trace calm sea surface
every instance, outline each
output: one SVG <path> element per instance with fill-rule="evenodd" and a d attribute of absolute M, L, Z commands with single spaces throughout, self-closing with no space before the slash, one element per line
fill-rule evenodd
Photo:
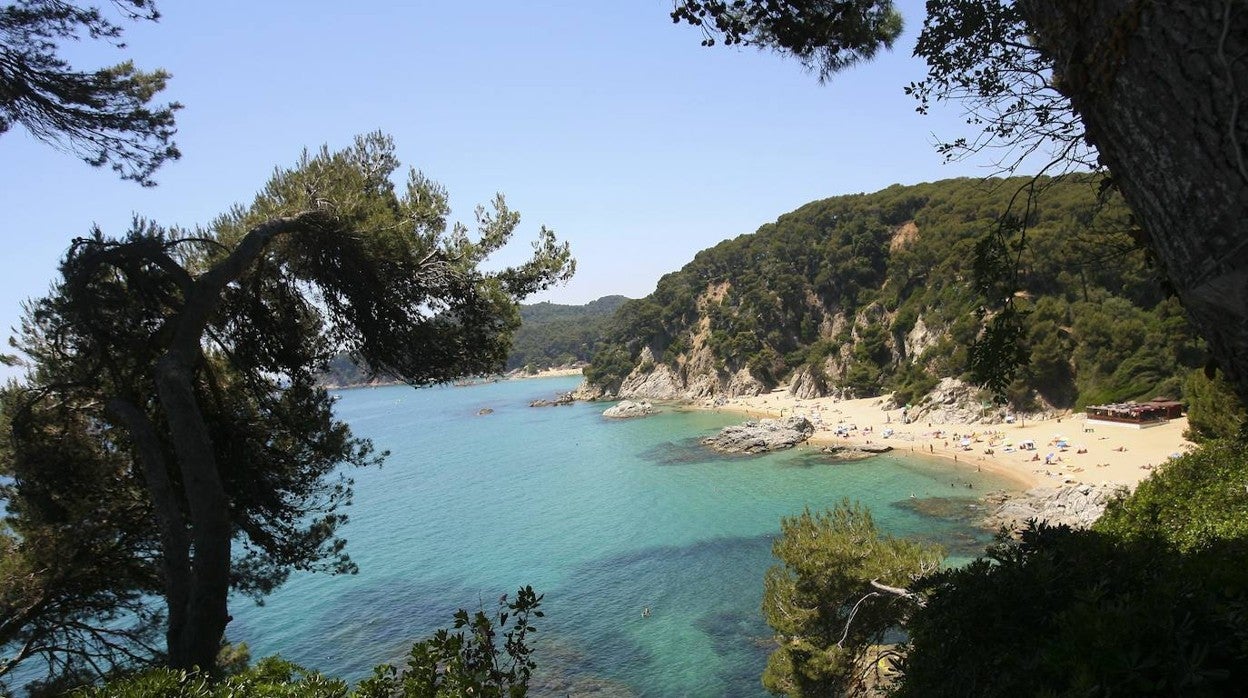
<path fill-rule="evenodd" d="M 573 388 L 579 378 L 515 381 L 465 387 L 359 389 L 341 392 L 336 414 L 392 455 L 381 469 L 355 470 L 356 495 L 344 533 L 361 573 L 353 576 L 298 574 L 260 608 L 242 597 L 232 601 L 229 640 L 249 642 L 254 658 L 276 653 L 301 664 L 356 681 L 377 663 L 401 659 L 412 642 L 449 623 L 456 608 L 491 608 L 501 594 L 529 584 L 545 596 L 546 618 L 539 620 L 536 693 L 560 695 L 595 690 L 605 695 L 680 696 L 763 695 L 760 680 L 770 636 L 759 609 L 764 571 L 773 563 L 769 548 L 782 516 L 833 506 L 846 496 L 871 506 L 878 524 L 890 533 L 938 540 L 956 556 L 974 555 L 989 538 L 969 523 L 976 513 L 970 495 L 1006 485 L 990 476 L 929 460 L 883 456 L 857 463 L 832 465 L 803 449 L 753 458 L 723 458 L 703 450 L 695 440 L 741 418 L 723 413 L 672 411 L 637 421 L 605 421 L 600 403 L 530 409 L 528 402 Z"/>

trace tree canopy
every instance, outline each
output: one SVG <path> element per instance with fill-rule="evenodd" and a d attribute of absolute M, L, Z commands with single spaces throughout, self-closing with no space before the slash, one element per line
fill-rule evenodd
<path fill-rule="evenodd" d="M 794 696 L 877 694 L 882 680 L 891 696 L 1112 695 L 1230 695 L 1244 685 L 1248 639 L 1244 623 L 1248 567 L 1248 502 L 1242 487 L 1248 464 L 1242 442 L 1216 441 L 1166 464 L 1130 494 L 1115 500 L 1091 530 L 1029 525 L 1018 537 L 1003 536 L 979 559 L 965 566 L 938 568 L 939 553 L 877 533 L 864 509 L 844 505 L 825 515 L 786 519 L 773 550 L 781 564 L 767 574 L 763 610 L 778 642 L 762 681 L 771 691 Z"/>
<path fill-rule="evenodd" d="M 781 536 L 773 543 L 773 555 L 781 562 L 766 572 L 762 613 L 777 635 L 777 648 L 771 653 L 763 679 L 764 686 L 773 693 L 794 696 L 854 695 L 863 681 L 864 665 L 872 666 L 877 658 L 867 661 L 870 648 L 883 642 L 885 633 L 898 627 L 913 609 L 913 602 L 885 589 L 905 587 L 938 568 L 944 552 L 931 545 L 879 534 L 868 509 L 846 501 L 830 511 L 813 514 L 809 511 L 781 520 Z"/>
<path fill-rule="evenodd" d="M 111 239 L 98 230 L 74 241 L 50 295 L 29 304 L 16 346 L 26 357 L 27 376 L 2 391 L 8 427 L 2 469 L 15 559 L 31 561 L 44 537 L 86 553 L 62 559 L 67 579 L 92 579 L 102 594 L 165 596 L 166 656 L 174 668 L 211 668 L 229 617 L 225 601 L 231 589 L 260 598 L 297 569 L 350 573 L 354 568 L 337 533 L 352 493 L 348 467 L 375 464 L 384 456 L 332 417 L 331 398 L 315 383 L 337 351 L 346 351 L 356 362 L 418 386 L 501 369 L 522 297 L 569 277 L 574 267 L 568 248 L 543 227 L 532 258 L 520 266 L 485 273 L 478 265 L 510 239 L 520 219 L 498 196 L 490 209 L 478 208 L 476 237 L 462 224 L 449 225 L 446 190 L 414 169 L 400 189 L 390 179 L 399 164 L 389 137 L 369 133 L 344 150 L 307 153 L 292 167 L 279 169 L 249 206 L 236 206 L 206 227 L 179 231 L 138 219 L 123 238 Z M 35 639 L 36 623 L 17 626 L 0 644 L 50 656 L 67 648 Z M 42 605 L 43 617 L 56 627 L 90 635 L 110 626 L 108 618 L 84 607 L 88 622 L 70 625 L 56 606 Z M 100 667 L 92 655 L 78 654 L 75 669 Z M 110 644 L 93 653 L 113 656 Z"/>
<path fill-rule="evenodd" d="M 124 178 L 151 187 L 153 174 L 165 161 L 181 157 L 173 138 L 176 132 L 174 113 L 182 107 L 178 103 L 156 104 L 152 100 L 164 89 L 170 76 L 164 70 L 142 71 L 129 61 L 87 72 L 75 67 L 59 54 L 63 43 L 85 39 L 108 42 L 122 49 L 124 27 L 95 5 L 49 0 L 20 0 L 0 7 L 0 135 L 19 124 L 35 137 L 59 149 L 75 154 L 93 166 L 108 166 Z M 126 20 L 155 21 L 160 17 L 152 0 L 113 0 L 112 7 Z"/>

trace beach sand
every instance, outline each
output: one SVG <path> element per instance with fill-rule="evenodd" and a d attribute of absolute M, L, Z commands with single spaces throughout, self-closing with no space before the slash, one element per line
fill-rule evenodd
<path fill-rule="evenodd" d="M 558 367 L 540 370 L 536 373 L 531 374 L 527 374 L 522 371 L 513 371 L 506 374 L 506 379 L 511 380 L 519 380 L 558 377 L 581 376 L 583 373 L 583 367 Z"/>
<path fill-rule="evenodd" d="M 883 397 L 845 400 L 826 398 L 799 400 L 782 388 L 759 396 L 735 398 L 718 405 L 701 404 L 699 408 L 739 412 L 754 417 L 807 416 L 817 427 L 811 445 L 836 445 L 887 444 L 900 454 L 911 452 L 946 458 L 966 467 L 981 469 L 1007 476 L 1023 488 L 1066 483 L 1119 484 L 1132 488 L 1172 455 L 1195 447 L 1182 436 L 1187 424 L 1186 417 L 1146 429 L 1097 423 L 1087 425 L 1083 412 L 1052 419 L 998 424 L 943 424 L 924 420 L 905 425 L 901 409 L 883 411 Z M 836 435 L 837 425 L 854 426 L 847 437 Z M 1019 450 L 1020 442 L 1034 440 L 1035 451 Z M 1063 449 L 1055 444 L 1062 436 L 1070 446 Z M 895 432 L 885 438 L 886 428 Z M 969 439 L 969 446 L 962 446 L 963 439 Z"/>

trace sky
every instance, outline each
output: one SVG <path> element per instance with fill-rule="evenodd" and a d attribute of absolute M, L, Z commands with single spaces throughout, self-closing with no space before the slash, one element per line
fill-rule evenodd
<path fill-rule="evenodd" d="M 91 43 L 68 47 L 66 55 L 84 70 L 132 58 L 141 69 L 163 68 L 174 75 L 163 99 L 180 101 L 177 142 L 184 156 L 156 172 L 157 188 L 144 189 L 37 141 L 18 127 L 0 137 L 0 328 L 17 326 L 21 300 L 44 295 L 71 240 L 97 225 L 107 234 L 122 235 L 136 214 L 165 225 L 204 225 L 234 204 L 248 202 L 277 166 L 292 164 L 304 148 L 348 146 L 355 134 L 381 129 L 394 137 L 400 159 L 448 187 L 454 218 L 471 224 L 473 209 L 501 192 L 523 219 L 511 246 L 495 264 L 520 262 L 542 224 L 570 242 L 579 270 L 573 281 L 529 299 L 578 304 L 609 294 L 644 297 L 663 274 L 680 269 L 699 250 L 747 232 L 807 202 L 839 194 L 876 191 L 889 185 L 993 173 L 988 157 L 945 165 L 933 142 L 967 133 L 960 107 L 951 104 L 920 116 L 902 87 L 924 76 L 924 64 L 910 55 L 922 18 L 922 0 L 899 1 L 908 28 L 892 51 L 822 84 L 793 60 L 748 48 L 702 47 L 699 29 L 670 22 L 671 0 L 593 0 L 345 2 L 161 1 L 159 23 L 128 24 L 125 50 Z"/>

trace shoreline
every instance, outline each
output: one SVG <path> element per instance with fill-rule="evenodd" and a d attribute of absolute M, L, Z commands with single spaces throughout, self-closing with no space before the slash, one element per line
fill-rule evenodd
<path fill-rule="evenodd" d="M 583 367 L 558 367 L 549 369 L 545 369 L 534 374 L 526 374 L 514 372 L 496 374 L 482 378 L 477 381 L 470 380 L 466 385 L 472 385 L 478 382 L 491 382 L 561 377 L 581 376 L 583 372 Z M 323 386 L 326 390 L 337 391 L 405 385 L 402 381 L 386 380 L 379 379 L 371 382 L 357 383 L 343 385 L 333 384 L 327 384 Z M 452 381 L 444 385 L 458 385 Z"/>
<path fill-rule="evenodd" d="M 988 425 L 927 422 L 904 423 L 901 409 L 882 410 L 883 397 L 840 400 L 831 397 L 799 400 L 782 388 L 761 395 L 728 399 L 718 403 L 688 401 L 678 404 L 689 409 L 733 412 L 752 418 L 807 417 L 817 428 L 806 444 L 817 447 L 832 446 L 890 445 L 893 453 L 941 459 L 958 466 L 990 472 L 1014 482 L 1020 490 L 1066 484 L 1115 484 L 1133 488 L 1174 453 L 1182 453 L 1196 446 L 1182 437 L 1187 425 L 1186 416 L 1146 429 L 1086 422 L 1084 413 L 1069 414 L 1049 419 Z M 1019 443 L 1033 441 L 1036 450 L 1020 450 Z M 1068 447 L 1057 446 L 1063 440 Z"/>
<path fill-rule="evenodd" d="M 583 366 L 566 366 L 564 367 L 557 367 L 541 370 L 533 374 L 527 374 L 521 373 L 517 375 L 512 375 L 514 372 L 502 375 L 504 380 L 525 380 L 560 377 L 583 376 Z"/>

